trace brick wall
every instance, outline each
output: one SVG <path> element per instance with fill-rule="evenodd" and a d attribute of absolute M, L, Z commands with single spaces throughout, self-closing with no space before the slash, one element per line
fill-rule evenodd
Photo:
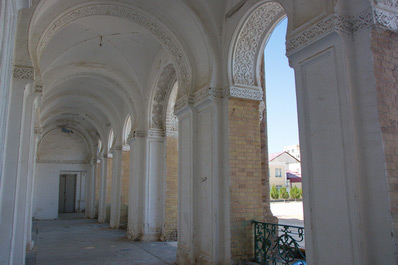
<path fill-rule="evenodd" d="M 263 220 L 263 186 L 261 174 L 261 146 L 260 133 L 259 110 L 259 102 L 240 99 L 229 99 L 228 113 L 229 117 L 229 147 L 230 181 L 230 194 L 231 242 L 231 256 L 234 261 L 249 259 L 253 256 L 253 226 L 250 221 L 254 219 L 259 220 Z"/>
<path fill-rule="evenodd" d="M 128 193 L 129 189 L 130 161 L 130 151 L 122 151 L 122 169 L 121 190 L 121 206 L 120 223 L 123 224 L 127 223 L 128 213 Z"/>
<path fill-rule="evenodd" d="M 111 202 L 112 184 L 112 158 L 107 158 L 107 179 L 106 196 L 106 204 L 109 204 L 109 206 Z"/>
<path fill-rule="evenodd" d="M 165 209 L 165 219 L 161 239 L 165 241 L 177 241 L 177 230 L 178 208 L 178 136 L 166 136 L 166 174 Z"/>
<path fill-rule="evenodd" d="M 99 195 L 101 183 L 101 163 L 96 163 L 96 174 L 95 191 L 95 209 L 96 217 L 98 214 L 99 196 Z"/>
<path fill-rule="evenodd" d="M 371 46 L 372 48 L 377 94 L 379 118 L 383 138 L 385 158 L 388 178 L 389 193 L 392 217 L 395 243 L 398 243 L 398 34 L 390 31 L 378 29 L 374 29 L 372 32 Z M 397 246 L 396 248 L 396 256 L 397 254 Z"/>

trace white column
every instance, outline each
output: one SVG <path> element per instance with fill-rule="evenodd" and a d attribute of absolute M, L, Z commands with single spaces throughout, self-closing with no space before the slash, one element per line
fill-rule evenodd
<path fill-rule="evenodd" d="M 194 118 L 194 112 L 193 107 L 189 105 L 182 109 L 176 112 L 179 122 L 178 145 L 178 227 L 178 239 L 177 262 L 183 264 L 193 264 L 194 260 L 193 229 L 194 212 L 193 201 L 193 185 L 194 163 L 194 158 L 193 154 L 194 150 L 194 129 L 193 127 L 195 123 Z"/>
<path fill-rule="evenodd" d="M 377 118 L 377 102 L 370 49 L 369 44 L 369 29 L 364 29 L 351 35 L 338 30 L 332 30 L 307 46 L 301 46 L 290 52 L 289 58 L 295 70 L 302 170 L 305 225 L 305 234 L 307 262 L 311 264 L 395 264 L 387 184 L 383 155 L 380 128 Z M 324 247 L 326 241 L 328 248 Z M 367 62 L 362 62 L 367 58 Z"/>
<path fill-rule="evenodd" d="M 128 207 L 128 220 L 127 237 L 132 240 L 137 241 L 141 240 L 143 234 L 144 206 L 144 200 L 145 190 L 144 192 L 145 183 L 146 155 L 146 145 L 145 132 L 141 131 L 135 131 L 129 143 L 130 145 L 130 177 L 129 184 Z"/>
<path fill-rule="evenodd" d="M 106 218 L 106 197 L 107 177 L 107 155 L 105 154 L 103 155 L 102 155 L 100 159 L 101 163 L 101 179 L 99 195 L 98 219 L 98 221 L 102 223 L 105 222 Z"/>
<path fill-rule="evenodd" d="M 38 127 L 34 127 L 34 137 L 31 142 L 32 143 L 31 148 L 29 166 L 29 173 L 28 180 L 29 178 L 28 187 L 27 205 L 26 234 L 26 238 L 27 243 L 26 249 L 31 250 L 34 245 L 32 238 L 32 225 L 33 209 L 34 191 L 36 175 L 36 164 L 37 150 L 38 144 L 42 134 L 42 129 Z"/>
<path fill-rule="evenodd" d="M 178 185 L 179 193 L 179 209 L 177 262 L 183 264 L 229 264 L 229 219 L 228 174 L 224 170 L 228 161 L 228 149 L 223 147 L 228 138 L 224 132 L 225 125 L 223 120 L 228 118 L 223 116 L 223 101 L 216 96 L 221 94 L 219 90 L 204 88 L 208 95 L 195 100 L 193 105 L 187 105 L 175 111 L 179 121 L 179 128 L 178 139 L 179 157 L 178 163 L 179 169 L 179 181 Z M 204 95 L 200 91 L 198 94 Z"/>
<path fill-rule="evenodd" d="M 20 242 L 16 243 L 16 232 L 17 228 L 18 208 L 19 203 L 18 199 L 20 194 L 19 186 L 18 173 L 20 157 L 24 147 L 20 145 L 23 138 L 22 131 L 22 122 L 24 117 L 23 113 L 24 109 L 24 91 L 29 82 L 31 86 L 33 80 L 17 78 L 19 79 L 13 79 L 11 94 L 9 115 L 7 125 L 5 152 L 7 155 L 4 160 L 4 165 L 2 173 L 1 186 L 0 228 L 0 232 L 2 240 L 0 240 L 0 264 L 13 264 L 14 251 L 21 254 L 20 249 L 15 249 L 21 246 Z M 34 71 L 30 67 L 27 72 Z M 23 250 L 26 248 L 23 245 Z M 24 225 L 21 228 L 23 229 Z"/>
<path fill-rule="evenodd" d="M 31 170 L 29 161 L 31 152 L 30 148 L 32 147 L 31 141 L 33 141 L 34 129 L 34 101 L 35 97 L 33 84 L 29 84 L 25 90 L 21 129 L 20 148 L 20 152 L 18 164 L 18 185 L 17 183 L 18 189 L 17 198 L 18 202 L 16 216 L 15 232 L 14 255 L 13 260 L 15 264 L 23 264 L 25 260 L 26 239 L 27 231 L 25 230 L 32 228 L 26 226 L 27 219 L 29 216 L 27 215 L 29 206 L 27 203 L 29 188 L 29 171 Z"/>
<path fill-rule="evenodd" d="M 111 200 L 110 223 L 110 228 L 119 228 L 120 218 L 121 195 L 121 177 L 122 155 L 122 150 L 121 146 L 115 146 L 112 151 L 113 158 L 112 163 L 112 185 Z"/>
<path fill-rule="evenodd" d="M 164 135 L 163 131 L 153 130 L 148 131 L 148 135 L 146 141 L 146 161 L 145 188 L 144 192 L 145 196 L 144 206 L 145 210 L 144 215 L 144 233 L 142 239 L 144 241 L 156 241 L 160 238 L 163 221 L 164 193 L 164 139 Z"/>
<path fill-rule="evenodd" d="M 95 218 L 95 196 L 96 176 L 96 158 L 93 158 L 90 162 L 90 172 L 88 172 L 87 181 L 87 195 L 86 193 L 87 198 L 86 200 L 87 202 L 85 216 L 89 218 Z"/>

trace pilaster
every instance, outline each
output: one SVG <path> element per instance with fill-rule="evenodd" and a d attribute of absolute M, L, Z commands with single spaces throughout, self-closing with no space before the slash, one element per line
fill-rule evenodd
<path fill-rule="evenodd" d="M 121 174 L 122 152 L 122 146 L 115 146 L 111 151 L 113 156 L 112 159 L 112 184 L 111 201 L 110 224 L 110 228 L 119 228 L 120 220 L 120 216 L 121 194 Z"/>
<path fill-rule="evenodd" d="M 96 163 L 97 159 L 93 157 L 90 162 L 90 169 L 89 174 L 87 178 L 87 204 L 86 209 L 85 216 L 89 218 L 95 218 L 95 197 L 96 177 Z"/>
<path fill-rule="evenodd" d="M 287 53 L 292 66 L 295 70 L 303 184 L 307 263 L 318 264 L 332 262 L 338 264 L 364 264 L 395 263 L 391 232 L 391 227 L 385 172 L 382 156 L 383 148 L 380 136 L 380 125 L 377 119 L 377 107 L 369 41 L 370 32 L 374 22 L 372 10 L 365 10 L 356 16 L 348 17 L 334 13 L 318 21 L 313 21 L 303 30 L 287 40 Z M 322 242 L 330 241 L 328 249 L 322 248 Z"/>
<path fill-rule="evenodd" d="M 4 161 L 4 165 L 2 173 L 1 186 L 0 231 L 3 240 L 0 241 L 0 257 L 5 257 L 5 264 L 12 264 L 15 258 L 19 259 L 24 256 L 25 250 L 24 232 L 25 208 L 26 196 L 24 200 L 19 197 L 25 192 L 26 186 L 20 187 L 20 178 L 25 176 L 20 176 L 20 162 L 22 158 L 23 150 L 22 142 L 24 138 L 23 123 L 25 121 L 26 97 L 31 91 L 33 84 L 33 68 L 29 67 L 15 67 L 10 100 L 7 123 L 6 142 L 4 151 L 7 156 Z M 16 232 L 18 224 L 22 229 L 22 234 Z M 17 74 L 22 68 L 24 75 Z M 30 132 L 29 127 L 26 131 Z M 3 264 L 3 258 L 0 260 Z M 31 90 L 25 91 L 26 88 Z"/>
<path fill-rule="evenodd" d="M 145 182 L 146 156 L 145 132 L 141 131 L 134 131 L 129 139 L 130 151 L 130 174 L 129 187 L 128 206 L 129 204 L 128 213 L 128 218 L 127 237 L 132 240 L 137 241 L 141 240 L 144 230 L 144 198 L 145 194 L 144 189 Z"/>
<path fill-rule="evenodd" d="M 98 217 L 98 221 L 103 224 L 106 220 L 106 197 L 107 177 L 107 154 L 103 154 L 100 159 L 101 161 L 101 179 L 99 195 Z"/>
<path fill-rule="evenodd" d="M 223 90 L 205 87 L 199 90 L 190 98 L 181 104 L 181 100 L 176 103 L 176 114 L 179 120 L 178 145 L 179 162 L 178 160 L 179 174 L 178 187 L 179 191 L 178 204 L 179 210 L 177 262 L 184 264 L 222 264 L 229 261 L 226 255 L 228 244 L 228 234 L 225 229 L 228 225 L 228 195 L 224 189 L 227 184 L 224 172 L 225 166 L 223 158 L 223 145 L 222 136 L 225 132 L 222 120 L 223 116 Z"/>

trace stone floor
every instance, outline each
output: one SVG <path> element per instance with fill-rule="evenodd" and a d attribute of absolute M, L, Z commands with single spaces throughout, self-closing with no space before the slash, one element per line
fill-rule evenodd
<path fill-rule="evenodd" d="M 109 229 L 109 225 L 96 223 L 96 220 L 86 219 L 80 214 L 64 214 L 56 220 L 35 221 L 33 225 L 33 237 L 35 244 L 33 250 L 27 252 L 26 261 L 26 265 L 75 265 L 80 264 L 84 265 L 117 264 L 174 264 L 176 257 L 176 242 L 134 242 L 127 240 L 125 236 L 126 230 L 121 230 Z"/>

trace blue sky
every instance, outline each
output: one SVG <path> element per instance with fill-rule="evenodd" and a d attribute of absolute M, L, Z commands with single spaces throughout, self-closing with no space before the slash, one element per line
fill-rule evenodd
<path fill-rule="evenodd" d="M 266 97 L 268 129 L 268 145 L 269 153 L 273 153 L 282 151 L 284 146 L 291 145 L 299 143 L 298 134 L 297 112 L 295 86 L 294 73 L 293 69 L 289 67 L 288 60 L 285 54 L 285 40 L 287 24 L 286 17 L 274 30 L 265 48 L 265 62 L 266 84 Z"/>

